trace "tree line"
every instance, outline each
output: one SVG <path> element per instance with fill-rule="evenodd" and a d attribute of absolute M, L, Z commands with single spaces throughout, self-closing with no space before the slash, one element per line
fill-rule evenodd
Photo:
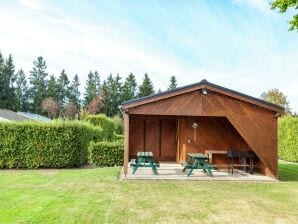
<path fill-rule="evenodd" d="M 85 90 L 83 94 L 80 91 L 80 82 L 79 77 L 76 73 L 71 81 L 69 78 L 67 72 L 63 69 L 58 77 L 48 74 L 46 62 L 41 55 L 33 62 L 33 66 L 28 75 L 21 69 L 16 71 L 12 55 L 11 54 L 5 59 L 0 51 L 0 108 L 8 109 L 16 111 L 27 111 L 40 114 L 46 114 L 52 118 L 60 117 L 67 118 L 75 118 L 79 113 L 82 114 L 86 113 L 90 114 L 103 113 L 110 117 L 120 113 L 118 107 L 122 102 L 133 99 L 137 97 L 144 97 L 156 93 L 154 86 L 148 74 L 144 74 L 142 82 L 139 86 L 133 73 L 131 73 L 124 79 L 118 74 L 114 75 L 110 74 L 106 79 L 102 80 L 98 71 L 90 71 L 88 75 L 84 86 Z M 177 86 L 177 79 L 172 75 L 168 89 L 175 89 Z"/>

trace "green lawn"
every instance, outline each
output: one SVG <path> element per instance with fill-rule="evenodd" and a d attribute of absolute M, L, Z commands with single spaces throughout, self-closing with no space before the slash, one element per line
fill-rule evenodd
<path fill-rule="evenodd" d="M 62 170 L 40 170 L 18 171 L 12 170 L 0 171 L 0 223 L 140 223 L 268 223 L 297 223 L 298 217 L 298 164 L 280 162 L 280 177 L 283 181 L 274 183 L 230 182 L 169 181 L 118 181 L 119 168 L 76 169 Z"/>

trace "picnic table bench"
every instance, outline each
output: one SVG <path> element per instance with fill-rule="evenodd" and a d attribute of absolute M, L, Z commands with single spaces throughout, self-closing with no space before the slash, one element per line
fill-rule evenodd
<path fill-rule="evenodd" d="M 139 167 L 151 167 L 155 175 L 157 175 L 157 169 L 155 168 L 160 167 L 160 166 L 158 162 L 154 161 L 153 157 L 153 153 L 151 152 L 144 152 L 142 151 L 137 153 L 137 159 L 132 159 L 130 163 L 130 167 L 133 167 L 133 171 L 132 174 L 136 174 L 135 173 Z"/>
<path fill-rule="evenodd" d="M 189 153 L 187 154 L 189 158 L 188 161 L 183 163 L 184 167 L 183 171 L 184 173 L 186 169 L 189 169 L 187 176 L 190 176 L 192 173 L 194 169 L 203 169 L 204 172 L 208 172 L 208 175 L 212 177 L 213 175 L 211 169 L 214 169 L 214 166 L 210 165 L 208 162 L 208 156 L 205 155 L 200 153 Z"/>

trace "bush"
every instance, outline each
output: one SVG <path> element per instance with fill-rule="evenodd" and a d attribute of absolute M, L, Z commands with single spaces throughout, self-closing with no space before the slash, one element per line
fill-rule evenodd
<path fill-rule="evenodd" d="M 279 119 L 279 158 L 285 160 L 294 162 L 298 162 L 298 118 L 296 117 L 286 117 Z"/>
<path fill-rule="evenodd" d="M 89 160 L 91 164 L 102 167 L 105 166 L 119 166 L 123 165 L 123 161 L 124 149 L 123 143 L 119 142 L 92 142 L 89 147 Z"/>
<path fill-rule="evenodd" d="M 124 142 L 124 135 L 116 134 L 115 133 L 115 137 L 114 137 L 116 142 Z"/>
<path fill-rule="evenodd" d="M 123 134 L 124 127 L 123 120 L 119 115 L 115 115 L 112 119 L 115 127 L 115 133 L 120 135 Z"/>
<path fill-rule="evenodd" d="M 102 141 L 113 141 L 114 137 L 114 132 L 115 130 L 113 121 L 105 115 L 103 114 L 99 114 L 101 115 L 88 115 L 83 119 L 86 121 L 87 121 L 96 126 L 98 126 L 102 128 Z"/>
<path fill-rule="evenodd" d="M 66 121 L 64 122 L 58 121 L 56 122 L 44 123 L 30 122 L 22 123 L 0 122 L 0 168 L 35 168 L 42 167 L 49 168 L 72 167 L 81 166 L 87 162 L 88 150 L 88 145 L 93 136 L 94 128 L 88 123 Z"/>

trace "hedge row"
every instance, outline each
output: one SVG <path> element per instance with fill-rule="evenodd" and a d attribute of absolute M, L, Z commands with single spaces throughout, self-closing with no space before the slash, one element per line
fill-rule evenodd
<path fill-rule="evenodd" d="M 280 119 L 279 120 L 279 158 L 285 160 L 294 162 L 298 162 L 298 117 L 285 117 Z"/>
<path fill-rule="evenodd" d="M 103 114 L 98 114 L 100 115 L 88 115 L 82 119 L 86 121 L 87 121 L 96 126 L 98 126 L 102 128 L 102 132 L 99 138 L 94 140 L 97 141 L 113 141 L 114 139 L 114 135 L 115 129 L 114 124 L 112 119 Z"/>
<path fill-rule="evenodd" d="M 94 129 L 93 126 L 87 123 L 77 122 L 67 122 L 62 122 L 38 123 L 37 122 L 23 123 L 0 122 L 0 168 L 32 168 L 45 167 L 49 168 L 74 167 L 81 166 L 87 162 L 88 146 L 93 137 L 94 133 L 99 129 Z"/>
<path fill-rule="evenodd" d="M 123 161 L 124 147 L 122 142 L 92 142 L 89 147 L 89 160 L 91 164 L 102 167 L 105 166 L 119 166 L 123 165 Z"/>
<path fill-rule="evenodd" d="M 124 135 L 119 134 L 115 134 L 115 138 L 114 136 L 115 140 L 115 142 L 124 142 Z"/>

